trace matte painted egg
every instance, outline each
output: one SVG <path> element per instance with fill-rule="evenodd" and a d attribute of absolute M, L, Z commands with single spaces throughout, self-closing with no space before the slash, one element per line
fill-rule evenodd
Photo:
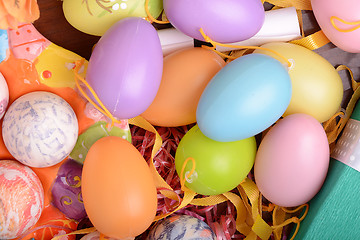
<path fill-rule="evenodd" d="M 5 79 L 1 73 L 0 74 L 0 119 L 3 117 L 7 108 L 9 100 L 9 92 L 6 80 Z"/>
<path fill-rule="evenodd" d="M 176 239 L 199 240 L 215 240 L 216 236 L 208 225 L 204 222 L 197 218 L 187 215 L 173 215 L 156 223 L 151 229 L 146 239 L 149 240 L 172 240 Z"/>
<path fill-rule="evenodd" d="M 145 0 L 141 0 L 117 1 L 113 0 L 109 1 L 81 0 L 63 0 L 63 9 L 66 20 L 74 27 L 83 32 L 93 35 L 101 36 L 114 24 L 118 21 L 127 17 L 139 17 L 144 18 L 148 16 L 145 10 Z M 154 18 L 158 17 L 162 11 L 163 5 L 161 0 L 149 0 L 149 11 Z"/>
<path fill-rule="evenodd" d="M 225 64 L 224 60 L 218 55 L 211 50 L 200 48 L 191 48 L 178 51 L 165 57 L 164 60 L 163 74 L 158 93 L 150 106 L 142 115 L 147 120 L 154 125 L 159 126 L 165 126 L 172 127 L 186 125 L 196 122 L 196 109 L 201 95 L 208 83 L 212 78 Z"/>
<path fill-rule="evenodd" d="M 316 19 L 322 30 L 329 40 L 338 47 L 343 50 L 348 52 L 355 53 L 360 53 L 360 28 L 359 30 L 360 22 L 360 17 L 359 0 L 344 0 L 340 2 L 336 0 L 311 0 L 312 9 Z"/>
<path fill-rule="evenodd" d="M 281 120 L 272 127 L 262 140 L 258 149 L 255 161 L 254 170 L 255 180 L 258 187 L 263 196 L 273 203 L 285 207 L 294 207 L 308 202 L 320 189 L 325 179 L 328 169 L 330 159 L 328 142 L 326 134 L 321 124 L 314 118 L 305 114 L 294 114 L 288 116 Z"/>
<path fill-rule="evenodd" d="M 52 166 L 64 160 L 70 153 L 75 145 L 78 135 L 78 123 L 76 115 L 70 105 L 63 99 L 57 95 L 49 92 L 41 91 L 36 91 L 24 95 L 15 100 L 10 106 L 5 115 L 2 127 L 3 138 L 5 145 L 14 158 L 26 165 L 39 168 Z"/>
<path fill-rule="evenodd" d="M 273 50 L 285 57 L 293 64 L 289 69 L 289 73 L 292 84 L 292 95 L 290 103 L 283 116 L 285 116 L 296 113 L 304 113 L 312 116 L 320 122 L 326 121 L 337 112 L 341 104 L 343 96 L 343 87 L 341 78 L 333 66 L 324 58 L 318 54 L 304 47 L 295 44 L 287 43 L 270 43 L 262 46 L 262 47 Z M 274 54 L 265 50 L 257 50 L 254 52 L 266 54 L 278 59 L 280 61 L 284 61 Z"/>
<path fill-rule="evenodd" d="M 44 191 L 41 183 L 37 175 L 28 167 L 14 160 L 0 160 L 0 235 L 0 239 L 12 239 L 20 236 L 36 224 L 40 217 L 44 206 Z"/>
<path fill-rule="evenodd" d="M 173 26 L 187 35 L 199 40 L 204 40 L 200 33 L 200 28 L 214 41 L 225 43 L 237 42 L 251 38 L 253 36 L 259 31 L 263 24 L 265 17 L 265 13 L 263 5 L 260 0 L 248 0 L 244 1 L 234 0 L 221 1 L 217 0 L 164 0 L 164 10 L 168 19 Z"/>
<path fill-rule="evenodd" d="M 181 140 L 177 149 L 175 156 L 176 171 L 180 177 L 186 180 L 185 186 L 202 195 L 217 195 L 232 190 L 244 180 L 252 168 L 254 163 L 257 146 L 254 137 L 232 142 L 217 142 L 207 137 L 202 133 L 197 125 L 196 125 L 188 131 Z M 185 162 L 188 158 L 192 158 L 195 163 L 194 173 L 190 176 L 187 175 L 192 171 L 193 161 Z M 181 174 L 184 165 L 183 177 Z"/>
<path fill-rule="evenodd" d="M 96 45 L 90 58 L 86 76 L 86 80 L 96 93 L 104 105 L 110 112 L 115 117 L 119 119 L 127 119 L 138 116 L 148 108 L 154 99 L 159 88 L 161 80 L 163 68 L 163 58 L 161 44 L 157 33 L 154 27 L 144 19 L 132 17 L 121 20 L 111 27 L 102 37 Z M 93 96 L 88 90 L 88 94 L 91 98 Z M 94 102 L 97 99 L 93 98 Z"/>
<path fill-rule="evenodd" d="M 198 105 L 196 114 L 197 122 L 203 134 L 212 139 L 218 141 L 226 142 L 235 141 L 251 137 L 261 132 L 278 120 L 285 111 L 290 101 L 292 89 L 291 88 L 291 81 L 286 68 L 277 60 L 271 57 L 261 54 L 249 54 L 236 59 L 221 69 L 209 83 L 205 89 L 201 97 Z"/>

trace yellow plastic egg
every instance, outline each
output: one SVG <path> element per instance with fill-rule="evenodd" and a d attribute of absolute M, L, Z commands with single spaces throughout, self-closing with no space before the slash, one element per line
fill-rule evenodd
<path fill-rule="evenodd" d="M 63 0 L 63 9 L 65 17 L 70 24 L 78 30 L 92 35 L 101 36 L 115 23 L 121 19 L 128 17 L 139 17 L 143 18 L 147 17 L 145 6 L 145 0 L 109 0 L 111 1 L 103 0 Z M 162 0 L 149 0 L 149 10 L 152 16 L 156 18 L 159 16 L 163 8 Z"/>
<path fill-rule="evenodd" d="M 335 114 L 339 108 L 343 97 L 343 88 L 342 81 L 338 73 L 330 63 L 324 58 L 318 54 L 304 47 L 289 43 L 271 43 L 261 46 L 275 51 L 287 59 L 291 64 L 288 71 L 292 82 L 292 97 L 289 105 L 283 116 L 285 116 L 296 113 L 304 113 L 312 116 L 320 122 L 327 121 L 331 116 Z M 285 60 L 271 52 L 266 50 L 257 50 L 254 52 L 270 55 L 285 64 Z"/>

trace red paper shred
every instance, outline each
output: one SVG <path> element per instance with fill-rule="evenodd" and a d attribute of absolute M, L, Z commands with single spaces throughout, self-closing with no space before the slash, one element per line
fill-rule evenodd
<path fill-rule="evenodd" d="M 231 203 L 227 202 L 218 205 L 203 207 L 189 205 L 174 214 L 186 214 L 197 218 L 207 223 L 213 230 L 219 240 L 244 239 L 245 236 L 236 231 L 236 226 L 235 222 L 236 216 L 236 209 Z M 179 199 L 182 195 L 180 181 L 179 177 L 176 172 L 175 165 L 175 152 L 180 141 L 185 134 L 194 125 L 192 125 L 173 128 L 167 127 L 155 127 L 164 142 L 154 158 L 154 165 L 162 178 L 173 188 L 175 193 L 179 195 Z M 155 140 L 155 134 L 135 126 L 131 126 L 131 132 L 133 145 L 137 148 L 147 161 L 150 161 L 151 153 Z M 165 214 L 170 212 L 177 206 L 178 202 L 164 197 L 159 191 L 158 194 L 158 207 L 157 215 Z M 145 233 L 138 239 L 146 239 L 146 233 Z"/>

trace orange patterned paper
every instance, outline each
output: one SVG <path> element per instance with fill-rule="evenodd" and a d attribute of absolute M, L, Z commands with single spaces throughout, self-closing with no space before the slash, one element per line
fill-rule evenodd
<path fill-rule="evenodd" d="M 39 8 L 36 0 L 0 0 L 0 29 L 9 29 L 7 28 L 17 29 L 18 23 L 29 23 L 33 22 L 39 18 L 40 14 Z"/>

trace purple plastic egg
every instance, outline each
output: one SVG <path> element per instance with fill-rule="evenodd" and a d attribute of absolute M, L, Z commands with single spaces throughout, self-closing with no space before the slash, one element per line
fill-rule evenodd
<path fill-rule="evenodd" d="M 147 109 L 154 99 L 158 90 L 162 76 L 163 62 L 162 50 L 159 38 L 155 29 L 151 24 L 142 18 L 130 17 L 121 20 L 115 24 L 104 34 L 95 47 L 90 59 L 87 71 L 86 79 L 98 96 L 101 101 L 114 117 L 121 119 L 128 119 L 139 115 Z M 91 96 L 89 90 L 87 95 Z"/>
<path fill-rule="evenodd" d="M 199 40 L 204 40 L 199 31 L 201 27 L 205 34 L 209 36 L 212 40 L 223 43 L 228 43 L 242 41 L 250 38 L 256 34 L 259 31 L 263 24 L 265 16 L 265 12 L 261 0 L 204 0 L 164 0 L 164 9 L 167 17 L 173 26 L 187 35 Z"/>

